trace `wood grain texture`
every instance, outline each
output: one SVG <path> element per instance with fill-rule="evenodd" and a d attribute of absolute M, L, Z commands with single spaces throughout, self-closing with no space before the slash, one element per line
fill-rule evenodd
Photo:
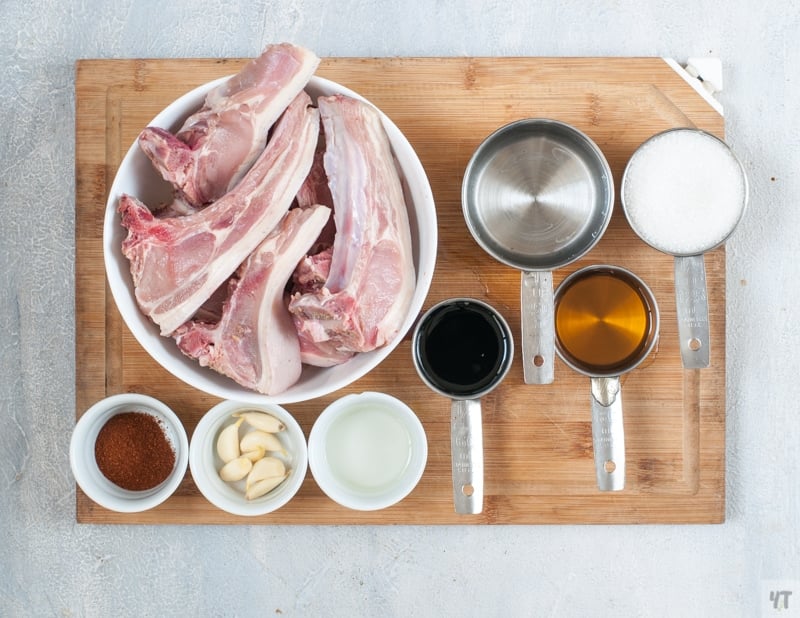
<path fill-rule="evenodd" d="M 86 523 L 439 524 L 660 523 L 713 523 L 725 520 L 725 253 L 719 248 L 706 256 L 711 328 L 711 367 L 687 373 L 681 367 L 675 319 L 672 259 L 647 247 L 630 231 L 617 199 L 611 224 L 602 240 L 585 258 L 553 274 L 556 286 L 567 274 L 587 264 L 608 263 L 627 267 L 643 278 L 654 291 L 662 314 L 661 338 L 656 352 L 641 366 L 623 378 L 627 463 L 626 490 L 602 495 L 595 487 L 591 442 L 588 381 L 556 360 L 555 383 L 547 386 L 524 386 L 519 354 L 506 381 L 483 400 L 486 504 L 480 516 L 458 516 L 453 511 L 450 479 L 449 402 L 428 390 L 414 372 L 408 338 L 374 371 L 346 389 L 317 400 L 287 406 L 308 434 L 317 414 L 334 399 L 346 393 L 377 389 L 402 398 L 418 413 L 429 438 L 429 461 L 421 482 L 408 498 L 392 508 L 372 513 L 352 512 L 328 500 L 308 475 L 297 497 L 278 512 L 257 518 L 239 518 L 217 510 L 200 495 L 188 473 L 176 494 L 160 507 L 142 514 L 119 514 L 105 510 L 77 491 L 77 521 Z M 609 160 L 617 190 L 627 160 L 638 145 L 657 131 L 677 126 L 698 127 L 723 137 L 723 118 L 660 58 L 332 58 L 323 60 L 317 74 L 352 88 L 384 110 L 407 136 L 428 172 L 437 207 L 440 242 L 436 273 L 424 308 L 450 296 L 472 296 L 489 302 L 504 314 L 516 335 L 518 350 L 520 273 L 491 260 L 473 241 L 462 218 L 460 196 L 462 175 L 471 154 L 484 137 L 503 124 L 524 117 L 551 117 L 574 125 L 595 140 Z M 167 104 L 196 85 L 236 71 L 246 60 L 81 60 L 76 67 L 76 417 L 102 397 L 127 390 L 159 397 L 179 414 L 190 436 L 203 413 L 218 401 L 177 381 L 145 353 L 124 326 L 105 284 L 102 250 L 102 221 L 108 189 L 123 155 L 143 127 Z"/>

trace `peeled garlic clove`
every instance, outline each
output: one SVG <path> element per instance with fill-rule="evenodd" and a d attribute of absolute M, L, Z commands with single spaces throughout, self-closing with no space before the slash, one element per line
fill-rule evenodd
<path fill-rule="evenodd" d="M 252 500 L 260 497 L 271 491 L 283 482 L 288 477 L 288 473 L 281 476 L 269 477 L 256 482 L 246 489 L 245 496 L 247 500 Z"/>
<path fill-rule="evenodd" d="M 253 466 L 252 462 L 246 457 L 239 457 L 225 464 L 219 471 L 219 475 L 222 480 L 228 482 L 233 482 L 238 481 L 246 477 L 251 470 Z"/>
<path fill-rule="evenodd" d="M 277 418 L 267 413 L 252 411 L 238 412 L 233 415 L 242 419 L 255 429 L 271 433 L 276 433 L 285 429 L 285 425 Z"/>
<path fill-rule="evenodd" d="M 253 430 L 244 435 L 240 443 L 241 452 L 247 452 L 252 451 L 260 447 L 269 452 L 276 452 L 285 453 L 285 449 L 280 441 L 274 434 L 258 430 Z"/>
<path fill-rule="evenodd" d="M 285 476 L 286 470 L 284 462 L 276 457 L 266 457 L 255 462 L 250 472 L 247 477 L 246 488 L 250 488 L 254 484 L 262 480 L 273 477 Z"/>
<path fill-rule="evenodd" d="M 264 448 L 258 447 L 253 450 L 241 453 L 241 456 L 248 458 L 251 462 L 255 463 L 260 460 L 264 457 L 266 452 Z"/>
<path fill-rule="evenodd" d="M 243 421 L 241 418 L 234 423 L 230 424 L 221 431 L 218 437 L 216 447 L 217 453 L 222 460 L 226 464 L 240 456 L 238 430 Z"/>

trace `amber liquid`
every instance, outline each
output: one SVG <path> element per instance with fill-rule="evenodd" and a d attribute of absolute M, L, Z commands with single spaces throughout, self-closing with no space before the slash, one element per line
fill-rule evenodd
<path fill-rule="evenodd" d="M 555 321 L 556 339 L 562 354 L 575 365 L 588 372 L 607 373 L 617 369 L 624 370 L 637 362 L 645 352 L 652 326 L 652 318 L 649 306 L 637 284 L 622 273 L 598 270 L 573 279 L 557 295 L 555 309 Z"/>

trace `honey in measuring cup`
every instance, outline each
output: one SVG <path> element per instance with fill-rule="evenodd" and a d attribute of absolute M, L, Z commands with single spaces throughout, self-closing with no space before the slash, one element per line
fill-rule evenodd
<path fill-rule="evenodd" d="M 563 359 L 581 372 L 591 375 L 613 375 L 627 371 L 641 362 L 650 350 L 657 335 L 657 318 L 654 314 L 654 301 L 652 294 L 640 280 L 631 273 L 618 267 L 599 267 L 585 268 L 564 280 L 557 291 L 555 301 L 555 332 L 557 345 Z"/>

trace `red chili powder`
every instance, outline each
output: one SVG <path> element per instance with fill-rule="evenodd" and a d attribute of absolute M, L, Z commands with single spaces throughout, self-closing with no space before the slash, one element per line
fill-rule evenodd
<path fill-rule="evenodd" d="M 108 480 L 124 489 L 136 491 L 147 490 L 157 486 L 167 478 L 173 469 L 175 461 L 175 450 L 166 435 L 161 421 L 152 415 L 141 412 L 123 412 L 111 417 L 101 429 L 95 443 L 95 456 L 99 469 Z"/>

